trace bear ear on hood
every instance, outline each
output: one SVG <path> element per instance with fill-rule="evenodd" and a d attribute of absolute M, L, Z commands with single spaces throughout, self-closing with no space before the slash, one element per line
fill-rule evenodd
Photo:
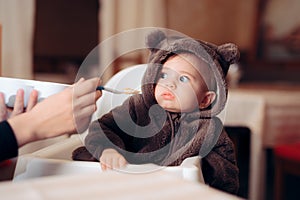
<path fill-rule="evenodd" d="M 232 43 L 228 43 L 218 46 L 217 51 L 218 53 L 222 58 L 224 60 L 228 63 L 228 65 L 235 63 L 239 60 L 240 54 L 237 45 L 236 45 Z"/>
<path fill-rule="evenodd" d="M 217 47 L 216 51 L 218 55 L 219 55 L 221 59 L 219 59 L 219 63 L 220 63 L 224 74 L 226 77 L 229 68 L 231 64 L 236 63 L 238 62 L 240 55 L 237 45 L 236 45 L 232 43 L 228 43 L 221 45 Z"/>
<path fill-rule="evenodd" d="M 157 30 L 153 32 L 148 35 L 146 39 L 146 44 L 148 48 L 149 48 L 151 52 L 154 52 L 160 49 L 161 45 L 161 41 L 165 40 L 167 37 L 165 33 L 159 30 Z"/>

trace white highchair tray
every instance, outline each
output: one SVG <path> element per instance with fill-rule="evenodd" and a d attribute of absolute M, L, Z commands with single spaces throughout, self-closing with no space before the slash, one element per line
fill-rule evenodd
<path fill-rule="evenodd" d="M 101 168 L 99 162 L 77 161 L 72 161 L 71 159 L 72 151 L 83 144 L 80 138 L 75 136 L 64 140 L 56 144 L 47 147 L 35 152 L 31 154 L 24 155 L 19 157 L 16 168 L 13 181 L 18 181 L 41 177 L 46 176 L 61 175 L 85 173 L 96 172 L 101 172 Z M 159 170 L 163 170 L 169 172 L 178 177 L 188 180 L 204 183 L 200 163 L 199 157 L 192 157 L 187 159 L 179 166 L 170 167 L 166 167 L 158 166 L 153 164 L 135 165 L 128 165 L 124 168 L 117 170 L 125 173 L 150 173 Z"/>

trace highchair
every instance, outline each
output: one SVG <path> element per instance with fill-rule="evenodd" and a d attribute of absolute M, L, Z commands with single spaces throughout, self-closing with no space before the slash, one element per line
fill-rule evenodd
<path fill-rule="evenodd" d="M 88 131 L 86 131 L 80 135 L 76 134 L 55 144 L 46 147 L 30 154 L 21 155 L 18 159 L 14 176 L 14 181 L 24 180 L 39 177 L 46 176 L 59 175 L 84 173 L 96 171 L 100 172 L 101 168 L 98 162 L 78 161 L 72 161 L 72 152 L 78 147 L 83 146 L 84 137 L 87 135 Z M 188 158 L 179 166 L 169 167 L 159 167 L 151 163 L 143 165 L 133 165 L 129 164 L 124 171 L 134 173 L 139 173 L 148 172 L 156 170 L 164 170 L 169 172 L 184 179 L 204 183 L 199 156 Z M 141 80 L 148 64 L 142 64 L 126 68 L 114 75 L 105 85 L 105 87 L 117 89 L 121 90 L 125 88 L 131 88 L 136 90 L 140 90 L 141 84 Z M 92 121 L 98 118 L 116 106 L 121 105 L 124 100 L 128 97 L 128 94 L 113 94 L 109 92 L 103 91 L 102 96 L 97 102 L 97 110 L 92 117 Z"/>

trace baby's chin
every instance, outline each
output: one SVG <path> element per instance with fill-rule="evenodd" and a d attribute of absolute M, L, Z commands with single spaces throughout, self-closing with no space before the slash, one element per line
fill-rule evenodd
<path fill-rule="evenodd" d="M 163 106 L 164 110 L 175 113 L 188 113 L 193 112 L 199 110 L 197 111 L 201 110 L 197 107 L 193 108 L 180 109 L 176 108 L 178 109 L 174 108 L 164 108 Z"/>
<path fill-rule="evenodd" d="M 198 105 L 196 105 L 192 107 L 182 107 L 174 105 L 174 103 L 170 104 L 172 103 L 161 102 L 158 102 L 159 105 L 165 110 L 169 112 L 178 113 L 185 113 L 194 112 L 195 110 L 199 110 L 199 109 Z"/>
<path fill-rule="evenodd" d="M 172 109 L 164 108 L 166 111 L 176 113 L 181 113 L 182 111 L 178 109 Z"/>
<path fill-rule="evenodd" d="M 169 112 L 181 112 L 181 109 L 175 108 L 177 107 L 170 106 L 163 104 L 165 105 L 159 104 L 163 109 Z"/>
<path fill-rule="evenodd" d="M 163 106 L 164 110 L 165 110 L 169 112 L 178 113 L 183 113 L 192 112 L 189 110 L 185 110 L 178 108 L 164 108 Z"/>

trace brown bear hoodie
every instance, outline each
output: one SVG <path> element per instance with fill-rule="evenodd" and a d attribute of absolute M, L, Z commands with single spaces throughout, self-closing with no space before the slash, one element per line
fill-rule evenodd
<path fill-rule="evenodd" d="M 134 95 L 130 97 L 120 106 L 115 108 L 105 115 L 91 124 L 88 135 L 85 139 L 85 145 L 88 151 L 98 160 L 101 155 L 103 150 L 107 148 L 113 148 L 123 155 L 128 162 L 133 164 L 152 163 L 165 166 L 169 166 L 180 165 L 184 159 L 193 156 L 200 156 L 202 164 L 202 171 L 205 181 L 205 183 L 213 187 L 233 194 L 237 193 L 239 187 L 238 174 L 233 143 L 224 130 L 222 122 L 216 115 L 222 111 L 225 105 L 227 98 L 227 87 L 225 79 L 229 66 L 238 60 L 239 56 L 239 52 L 236 45 L 229 43 L 219 46 L 202 41 L 182 36 L 171 36 L 161 30 L 157 30 L 148 35 L 146 43 L 150 50 L 149 63 L 142 80 L 142 94 Z M 189 113 L 172 113 L 164 110 L 157 103 L 154 96 L 154 91 L 157 80 L 163 64 L 172 55 L 186 52 L 191 53 L 208 63 L 215 80 L 215 91 L 218 97 L 208 109 L 202 110 L 198 109 Z"/>

